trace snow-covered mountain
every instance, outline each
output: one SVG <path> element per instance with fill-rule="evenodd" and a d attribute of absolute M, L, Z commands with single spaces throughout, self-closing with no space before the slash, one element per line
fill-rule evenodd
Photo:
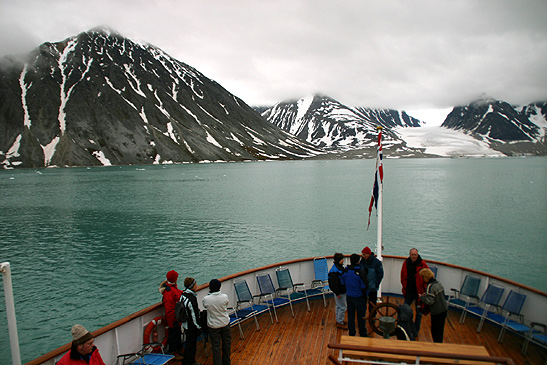
<path fill-rule="evenodd" d="M 320 153 L 318 149 L 264 120 L 255 110 L 192 67 L 174 59 L 160 49 L 125 38 L 107 29 L 93 29 L 57 43 L 45 43 L 21 60 L 13 57 L 4 57 L 0 62 L 0 166 L 5 168 L 18 167 L 115 165 L 210 161 L 228 161 L 305 158 Z"/>
<path fill-rule="evenodd" d="M 422 122 L 403 111 L 357 107 L 348 107 L 337 101 L 325 96 L 314 95 L 296 100 L 279 103 L 270 108 L 262 108 L 261 115 L 277 126 L 317 146 L 330 151 L 329 157 L 336 153 L 343 157 L 372 157 L 375 153 L 377 126 L 384 126 L 384 155 L 394 157 L 455 156 L 547 155 L 545 137 L 547 129 L 547 103 L 537 103 L 515 108 L 503 101 L 489 100 L 478 101 L 466 106 L 455 107 L 440 127 L 423 127 Z"/>
<path fill-rule="evenodd" d="M 392 130 L 396 127 L 417 127 L 421 125 L 419 120 L 411 117 L 403 111 L 359 107 L 355 108 L 346 106 L 330 97 L 318 95 L 313 95 L 296 100 L 281 102 L 269 108 L 262 110 L 261 115 L 273 124 L 294 135 L 326 150 L 348 153 L 350 151 L 359 151 L 370 156 L 374 156 L 377 143 L 377 126 L 384 126 L 383 142 L 384 154 L 402 156 L 423 156 L 423 150 L 409 148 L 399 135 Z"/>
<path fill-rule="evenodd" d="M 454 108 L 443 123 L 442 127 L 462 132 L 486 144 L 491 148 L 506 155 L 547 155 L 546 133 L 547 129 L 547 103 L 534 103 L 519 107 L 514 107 L 503 101 L 489 99 L 476 101 L 467 106 L 459 106 Z"/>

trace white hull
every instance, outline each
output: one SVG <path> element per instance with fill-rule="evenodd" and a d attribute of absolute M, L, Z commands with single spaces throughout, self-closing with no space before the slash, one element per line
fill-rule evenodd
<path fill-rule="evenodd" d="M 136 352 L 142 348 L 144 330 L 149 322 L 156 317 L 163 316 L 164 312 L 161 302 L 151 306 L 94 332 L 95 338 L 95 345 L 99 348 L 102 357 L 106 364 L 115 364 L 118 355 Z M 522 311 L 525 323 L 536 322 L 547 323 L 547 293 L 478 271 L 457 266 L 434 261 L 426 261 L 438 267 L 438 279 L 443 285 L 448 296 L 451 288 L 460 289 L 463 280 L 468 273 L 482 278 L 479 294 L 483 293 L 489 283 L 496 283 L 505 288 L 505 293 L 501 300 L 502 304 L 511 289 L 527 295 Z M 314 277 L 313 258 L 278 263 L 264 267 L 250 270 L 222 278 L 222 291 L 228 295 L 233 306 L 237 301 L 232 282 L 236 278 L 245 278 L 253 294 L 259 293 L 255 277 L 257 272 L 269 272 L 275 285 L 275 269 L 280 266 L 289 267 L 294 282 L 305 283 L 309 287 Z M 392 256 L 383 256 L 383 262 L 385 274 L 382 284 L 382 290 L 383 294 L 401 295 L 400 273 L 404 257 Z M 55 364 L 69 348 L 70 344 L 66 345 L 28 363 L 29 364 Z M 203 284 L 198 292 L 198 303 L 209 292 Z M 329 268 L 333 262 L 329 257 Z"/>

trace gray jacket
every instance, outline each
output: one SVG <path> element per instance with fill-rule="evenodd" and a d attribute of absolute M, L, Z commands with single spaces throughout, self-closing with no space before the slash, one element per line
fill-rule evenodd
<path fill-rule="evenodd" d="M 436 315 L 448 310 L 448 303 L 445 297 L 444 289 L 441 283 L 435 279 L 431 279 L 427 286 L 426 291 L 420 298 L 423 303 L 429 306 L 430 311 L 432 315 Z"/>

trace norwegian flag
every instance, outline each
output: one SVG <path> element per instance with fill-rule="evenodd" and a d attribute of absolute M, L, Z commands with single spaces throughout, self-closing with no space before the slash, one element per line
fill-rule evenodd
<path fill-rule="evenodd" d="M 369 207 L 369 213 L 367 229 L 368 230 L 370 223 L 370 219 L 373 205 L 377 208 L 380 184 L 384 183 L 383 182 L 383 166 L 382 161 L 383 157 L 381 140 L 382 136 L 382 127 L 378 126 L 377 129 L 379 131 L 378 136 L 378 144 L 376 165 L 375 178 L 372 193 L 372 195 Z"/>

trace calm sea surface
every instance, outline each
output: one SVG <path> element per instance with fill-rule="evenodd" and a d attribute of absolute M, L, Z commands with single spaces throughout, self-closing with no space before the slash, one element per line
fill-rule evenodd
<path fill-rule="evenodd" d="M 346 253 L 360 252 L 365 245 L 374 246 L 376 242 L 376 216 L 372 221 L 370 230 L 366 232 L 367 214 L 374 174 L 374 160 L 314 161 L 195 164 L 167 166 L 80 168 L 0 171 L 0 262 L 9 261 L 11 266 L 22 360 L 26 362 L 70 341 L 70 327 L 77 322 L 92 331 L 161 300 L 157 289 L 167 270 L 176 269 L 182 277 L 195 276 L 199 283 L 247 269 L 294 258 L 328 255 L 341 250 Z M 439 260 L 485 271 L 547 291 L 547 157 L 504 159 L 421 159 L 385 160 L 383 254 L 407 255 L 410 247 L 418 247 L 423 258 Z M 3 288 L 0 300 L 0 363 L 11 362 Z"/>

